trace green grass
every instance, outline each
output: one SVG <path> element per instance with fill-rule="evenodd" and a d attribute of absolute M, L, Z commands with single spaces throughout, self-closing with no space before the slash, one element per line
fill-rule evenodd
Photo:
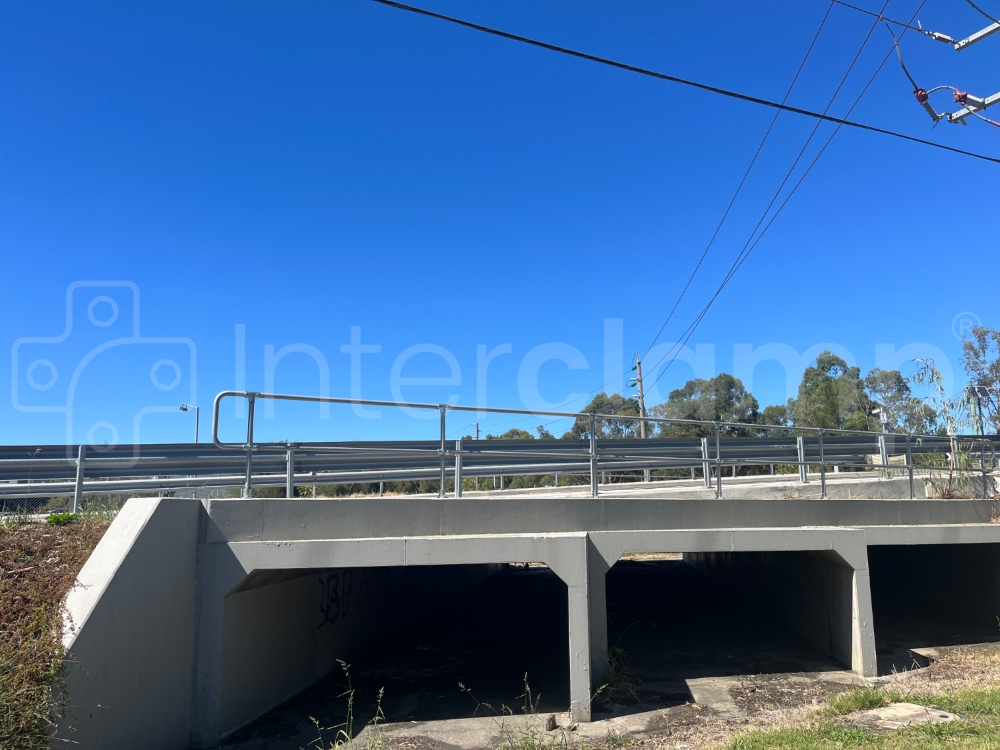
<path fill-rule="evenodd" d="M 1000 750 L 1000 690 L 962 690 L 946 696 L 924 696 L 868 688 L 836 696 L 821 715 L 819 726 L 809 729 L 787 729 L 771 731 L 753 731 L 737 737 L 727 746 L 729 750 L 845 750 L 852 748 L 869 748 L 876 750 Z M 861 728 L 845 727 L 836 721 L 839 716 L 855 711 L 878 707 L 901 701 L 936 707 L 962 716 L 965 720 L 936 725 L 925 725 L 886 734 L 878 734 Z"/>
<path fill-rule="evenodd" d="M 838 715 L 858 711 L 879 708 L 889 705 L 892 701 L 886 691 L 875 688 L 866 688 L 836 695 L 830 699 L 827 709 L 829 714 Z"/>

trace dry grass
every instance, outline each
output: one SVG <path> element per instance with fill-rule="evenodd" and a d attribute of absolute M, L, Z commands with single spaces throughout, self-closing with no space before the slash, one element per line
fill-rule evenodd
<path fill-rule="evenodd" d="M 942 696 L 965 690 L 987 690 L 1000 688 L 1000 644 L 984 644 L 980 645 L 953 647 L 941 650 L 940 656 L 934 659 L 930 669 L 896 674 L 885 681 L 885 689 L 915 693 L 931 696 Z"/>
<path fill-rule="evenodd" d="M 7 750 L 34 750 L 48 747 L 48 737 L 51 731 L 52 691 L 61 663 L 61 604 L 80 569 L 108 526 L 106 521 L 85 520 L 62 526 L 31 523 L 0 525 L 0 748 Z"/>

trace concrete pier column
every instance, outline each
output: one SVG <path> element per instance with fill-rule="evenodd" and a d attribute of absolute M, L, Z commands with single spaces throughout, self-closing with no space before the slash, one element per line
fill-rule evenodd
<path fill-rule="evenodd" d="M 588 536 L 587 569 L 589 597 L 590 659 L 595 681 L 599 682 L 607 669 L 608 655 L 607 604 L 606 591 L 606 576 L 617 559 L 609 560 Z"/>
<path fill-rule="evenodd" d="M 569 617 L 570 687 L 570 714 L 575 721 L 591 721 L 591 687 L 590 650 L 591 646 L 590 627 L 590 611 L 587 581 L 577 585 L 567 585 Z"/>

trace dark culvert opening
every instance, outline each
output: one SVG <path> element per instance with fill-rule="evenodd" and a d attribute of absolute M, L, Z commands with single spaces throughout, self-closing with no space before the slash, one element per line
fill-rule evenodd
<path fill-rule="evenodd" d="M 338 604 L 335 608 L 323 574 L 317 576 L 320 601 L 316 608 L 317 630 L 332 630 L 353 617 L 363 620 L 364 642 L 340 649 L 349 666 L 355 735 L 376 715 L 378 691 L 383 690 L 381 709 L 387 722 L 423 721 L 499 715 L 507 708 L 518 714 L 524 709 L 526 680 L 537 712 L 559 712 L 570 708 L 567 587 L 547 566 L 534 563 L 486 566 L 416 566 L 352 570 L 347 615 L 334 612 L 344 605 L 344 573 L 339 571 Z M 310 718 L 315 717 L 323 727 L 333 727 L 345 721 L 348 684 L 342 665 L 334 665 L 330 672 L 276 708 L 228 737 L 226 748 L 259 747 L 260 742 L 286 741 L 289 747 L 304 747 L 319 735 Z M 334 730 L 323 735 L 334 740 Z"/>
<path fill-rule="evenodd" d="M 875 637 L 880 672 L 912 668 L 915 658 L 909 649 L 1000 642 L 1000 545 L 992 544 L 871 546 L 868 552 Z M 916 666 L 925 666 L 917 654 Z"/>
<path fill-rule="evenodd" d="M 776 605 L 773 597 L 781 595 L 788 564 L 794 565 L 802 553 L 772 553 L 766 556 L 760 554 L 730 555 L 732 578 L 727 578 L 719 568 L 711 576 L 696 566 L 698 559 L 688 555 L 688 563 L 678 554 L 625 556 L 606 575 L 608 618 L 609 674 L 601 677 L 609 686 L 598 694 L 594 703 L 595 718 L 681 704 L 693 700 L 688 681 L 716 677 L 844 670 L 849 668 L 796 633 L 787 625 L 782 607 Z"/>

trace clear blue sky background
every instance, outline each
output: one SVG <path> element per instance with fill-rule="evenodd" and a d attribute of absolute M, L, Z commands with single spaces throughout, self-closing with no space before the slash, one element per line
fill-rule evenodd
<path fill-rule="evenodd" d="M 205 436 L 214 393 L 235 386 L 235 329 L 246 325 L 246 385 L 264 389 L 265 345 L 310 344 L 328 360 L 332 395 L 349 394 L 351 326 L 382 352 L 363 355 L 363 396 L 389 399 L 392 363 L 409 346 L 432 343 L 453 352 L 461 371 L 460 385 L 402 387 L 407 399 L 477 403 L 476 345 L 512 347 L 489 365 L 489 404 L 521 408 L 517 370 L 529 350 L 552 341 L 580 350 L 589 370 L 550 360 L 539 370 L 539 394 L 550 403 L 603 386 L 605 319 L 622 319 L 624 357 L 649 346 L 709 237 L 773 114 L 771 110 L 505 41 L 361 0 L 279 3 L 5 3 L 0 10 L 0 238 L 4 272 L 0 333 L 11 368 L 0 368 L 0 390 L 17 386 L 16 397 L 0 400 L 0 442 L 12 443 L 188 440 L 194 418 L 175 409 L 195 388 Z M 986 325 L 1000 325 L 996 272 L 999 166 L 870 133 L 842 130 L 689 342 L 714 346 L 714 372 L 731 371 L 736 344 L 783 344 L 800 353 L 826 341 L 843 346 L 864 370 L 875 365 L 877 344 L 935 346 L 960 375 L 954 318 L 971 312 Z M 557 2 L 424 0 L 429 8 L 608 57 L 773 99 L 782 98 L 828 2 Z M 814 124 L 806 118 L 783 114 L 741 199 L 662 341 L 675 341 L 715 289 Z M 1000 155 L 1000 130 L 979 121 L 933 128 L 892 58 L 853 114 L 855 119 L 974 151 Z M 316 407 L 278 406 L 273 420 L 261 420 L 260 437 L 277 439 L 431 437 L 436 426 L 385 410 L 377 421 L 335 407 L 324 420 Z M 924 87 L 950 83 L 982 96 L 1000 89 L 1000 37 L 963 52 L 908 33 L 903 44 L 908 66 Z M 790 102 L 822 110 L 867 33 L 873 19 L 836 6 Z M 961 37 L 989 23 L 960 0 L 929 0 L 918 16 L 925 26 Z M 23 337 L 59 337 L 66 327 L 67 288 L 76 281 L 131 281 L 140 292 L 141 341 L 88 354 L 105 342 L 134 336 L 131 288 L 78 288 L 72 296 L 72 332 L 60 341 L 15 343 Z M 831 112 L 842 115 L 891 47 L 889 34 L 878 27 Z M 278 364 L 274 386 L 282 392 L 318 393 L 317 366 L 297 352 Z M 752 386 L 762 405 L 784 401 L 788 389 L 779 364 L 759 364 Z M 422 352 L 405 364 L 404 377 L 446 377 L 449 367 L 438 355 Z M 663 397 L 695 373 L 678 361 L 657 384 Z M 483 419 L 483 429 L 530 428 L 543 420 Z M 892 0 L 886 14 L 909 19 L 917 3 Z M 230 404 L 222 426 L 234 440 L 240 425 Z M 458 416 L 451 423 L 457 435 L 471 419 Z"/>

